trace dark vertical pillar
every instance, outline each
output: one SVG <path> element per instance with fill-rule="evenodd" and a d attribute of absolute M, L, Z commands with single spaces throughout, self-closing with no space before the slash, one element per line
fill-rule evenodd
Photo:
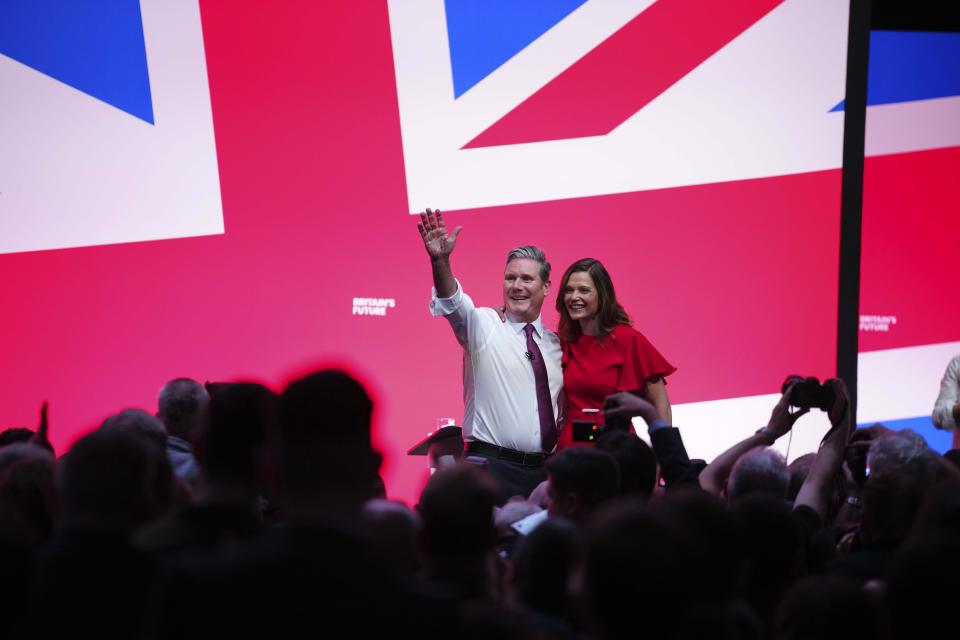
<path fill-rule="evenodd" d="M 837 375 L 847 383 L 851 396 L 853 417 L 856 418 L 860 277 L 864 150 L 871 5 L 871 0 L 851 0 L 848 39 L 842 181 L 837 351 Z"/>

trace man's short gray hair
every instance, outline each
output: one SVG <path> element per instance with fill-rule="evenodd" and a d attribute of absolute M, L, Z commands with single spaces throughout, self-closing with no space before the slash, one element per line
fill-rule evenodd
<path fill-rule="evenodd" d="M 189 439 L 196 431 L 209 402 L 209 396 L 204 386 L 194 380 L 187 378 L 177 378 L 167 383 L 160 391 L 158 397 L 158 415 L 165 425 L 168 432 L 172 435 Z"/>
<path fill-rule="evenodd" d="M 728 478 L 727 491 L 728 499 L 735 499 L 750 494 L 762 494 L 769 495 L 782 499 L 786 499 L 790 478 L 790 474 L 784 457 L 774 449 L 763 447 L 757 447 L 743 454 L 736 462 Z"/>
<path fill-rule="evenodd" d="M 545 283 L 549 281 L 551 269 L 551 265 L 547 260 L 544 253 L 539 247 L 531 245 L 519 246 L 510 251 L 507 256 L 506 263 L 507 264 L 516 259 L 529 259 L 538 262 L 540 266 L 540 274 L 541 280 Z"/>
<path fill-rule="evenodd" d="M 868 465 L 872 474 L 890 470 L 902 472 L 910 475 L 927 487 L 936 481 L 939 470 L 939 464 L 935 454 L 930 450 L 922 436 L 912 430 L 906 429 L 877 439 L 871 444 L 868 454 Z"/>

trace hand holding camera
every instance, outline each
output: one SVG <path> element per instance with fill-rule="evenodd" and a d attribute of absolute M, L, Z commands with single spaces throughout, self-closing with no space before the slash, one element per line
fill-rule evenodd
<path fill-rule="evenodd" d="M 646 399 L 637 395 L 627 392 L 619 392 L 606 397 L 604 404 L 604 417 L 607 425 L 616 424 L 617 422 L 629 424 L 631 417 L 641 416 L 648 424 L 661 417 L 656 407 Z"/>
<path fill-rule="evenodd" d="M 767 430 L 771 438 L 775 441 L 780 437 L 784 435 L 791 430 L 793 426 L 799 418 L 809 412 L 810 407 L 804 407 L 794 412 L 790 412 L 792 393 L 796 383 L 790 383 L 790 377 L 784 384 L 781 398 L 773 410 L 769 421 L 767 425 Z"/>
<path fill-rule="evenodd" d="M 774 409 L 768 429 L 775 438 L 789 431 L 798 418 L 814 408 L 827 412 L 832 426 L 824 440 L 839 429 L 845 434 L 849 433 L 850 417 L 850 406 L 849 395 L 845 384 L 842 380 L 835 378 L 827 380 L 822 383 L 815 377 L 803 377 L 796 375 L 789 375 L 781 386 L 782 398 Z M 798 411 L 791 413 L 788 407 L 796 407 Z"/>

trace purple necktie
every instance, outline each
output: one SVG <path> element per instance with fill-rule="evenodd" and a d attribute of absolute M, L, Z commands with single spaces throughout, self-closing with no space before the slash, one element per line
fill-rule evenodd
<path fill-rule="evenodd" d="M 541 443 L 542 448 L 545 453 L 550 453 L 557 444 L 557 433 L 546 367 L 540 349 L 533 337 L 534 328 L 532 324 L 526 324 L 524 328 L 526 335 L 527 351 L 533 367 L 536 386 L 536 392 L 540 425 Z"/>

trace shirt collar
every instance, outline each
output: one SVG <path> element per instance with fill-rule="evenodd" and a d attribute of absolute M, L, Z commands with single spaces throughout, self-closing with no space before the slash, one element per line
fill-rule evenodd
<path fill-rule="evenodd" d="M 536 320 L 530 323 L 526 322 L 515 322 L 507 318 L 506 323 L 509 328 L 516 333 L 523 333 L 524 327 L 528 324 L 532 324 L 537 337 L 542 339 L 544 335 L 544 327 L 542 321 L 542 316 L 538 316 Z"/>

